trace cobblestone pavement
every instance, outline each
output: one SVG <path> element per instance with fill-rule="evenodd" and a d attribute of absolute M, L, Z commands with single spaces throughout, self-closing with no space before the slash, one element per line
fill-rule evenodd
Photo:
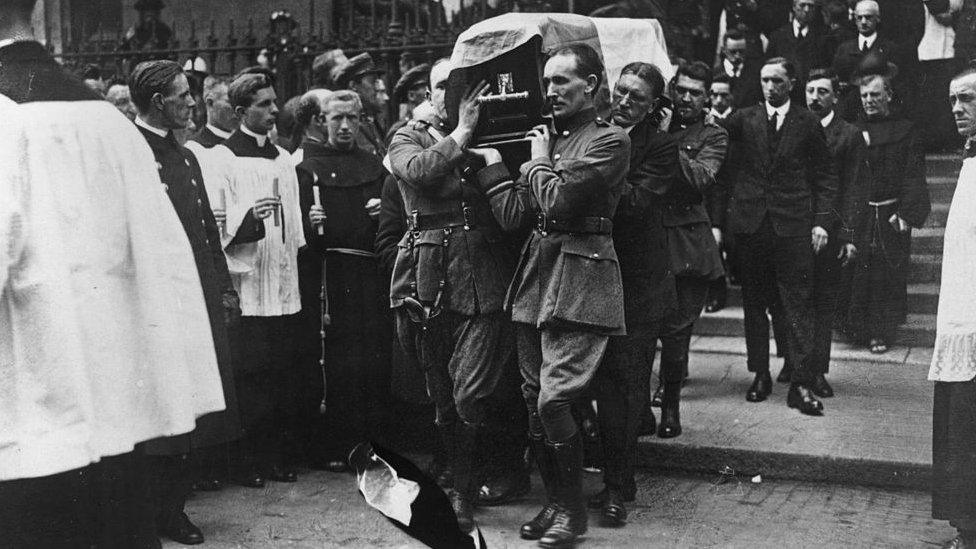
<path fill-rule="evenodd" d="M 630 525 L 619 530 L 600 527 L 591 513 L 590 529 L 580 549 L 638 547 L 642 548 L 701 547 L 837 547 L 934 548 L 954 533 L 947 524 L 929 519 L 929 495 L 923 492 L 788 481 L 763 481 L 755 484 L 749 477 L 725 476 L 661 476 L 645 472 L 640 475 L 638 501 L 632 506 Z M 363 502 L 351 475 L 307 471 L 296 484 L 270 484 L 264 489 L 249 489 L 233 486 L 216 493 L 199 493 L 188 503 L 188 514 L 204 532 L 211 548 L 344 547 L 414 548 L 423 547 L 399 531 Z M 535 476 L 531 498 L 514 505 L 480 510 L 477 517 L 490 548 L 533 548 L 535 544 L 518 538 L 517 526 L 536 512 L 542 499 L 540 480 Z M 599 476 L 588 473 L 585 488 L 591 493 L 599 489 Z M 166 549 L 181 547 L 168 541 Z"/>

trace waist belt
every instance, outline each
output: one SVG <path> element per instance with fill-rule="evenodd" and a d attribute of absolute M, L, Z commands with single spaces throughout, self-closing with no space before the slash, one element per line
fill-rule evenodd
<path fill-rule="evenodd" d="M 327 253 L 334 253 L 355 256 L 367 258 L 376 258 L 376 253 L 358 249 L 348 248 L 334 247 L 336 248 L 328 248 L 324 251 Z"/>
<path fill-rule="evenodd" d="M 611 219 L 603 217 L 584 217 L 564 219 L 555 219 L 549 218 L 543 214 L 539 214 L 537 218 L 537 224 L 535 228 L 544 234 L 548 232 L 576 233 L 585 234 L 611 234 L 613 226 Z"/>
<path fill-rule="evenodd" d="M 897 204 L 900 200 L 896 198 L 891 198 L 886 200 L 878 201 L 869 201 L 868 205 L 872 207 L 878 208 Z"/>
<path fill-rule="evenodd" d="M 470 207 L 463 205 L 459 211 L 444 212 L 429 214 L 423 214 L 416 210 L 412 211 L 407 218 L 408 231 L 416 231 L 432 230 L 461 227 L 468 229 L 475 226 L 473 213 Z"/>

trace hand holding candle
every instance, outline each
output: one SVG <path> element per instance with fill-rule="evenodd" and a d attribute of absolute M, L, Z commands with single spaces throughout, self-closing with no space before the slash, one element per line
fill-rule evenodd
<path fill-rule="evenodd" d="M 222 232 L 226 232 L 226 193 L 225 189 L 221 188 L 218 195 L 219 199 L 217 208 L 213 209 L 213 212 L 216 223 L 220 226 Z"/>
<path fill-rule="evenodd" d="M 312 187 L 314 202 L 314 204 L 310 210 L 309 217 L 311 224 L 317 226 L 317 235 L 324 235 L 324 223 L 326 218 L 324 210 L 322 207 L 320 189 L 317 185 Z"/>
<path fill-rule="evenodd" d="M 274 217 L 274 227 L 280 227 L 281 223 L 280 200 L 279 186 L 279 182 L 278 178 L 274 178 L 273 183 L 272 195 L 275 200 L 278 201 L 274 209 L 273 215 Z"/>

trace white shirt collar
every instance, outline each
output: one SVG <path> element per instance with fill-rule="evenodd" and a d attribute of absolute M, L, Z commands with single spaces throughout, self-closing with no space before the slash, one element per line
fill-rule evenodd
<path fill-rule="evenodd" d="M 259 147 L 264 147 L 268 139 L 268 134 L 263 135 L 255 133 L 248 128 L 242 123 L 240 127 L 241 132 L 252 137 L 256 140 Z"/>
<path fill-rule="evenodd" d="M 864 49 L 864 45 L 866 44 L 868 48 L 872 47 L 877 38 L 877 31 L 871 35 L 867 36 L 859 35 L 858 41 L 859 49 Z"/>
<path fill-rule="evenodd" d="M 809 28 L 808 26 L 801 28 L 800 23 L 794 18 L 792 22 L 793 30 L 793 35 L 795 36 L 802 35 L 804 38 L 809 32 Z"/>
<path fill-rule="evenodd" d="M 169 130 L 157 128 L 145 121 L 141 115 L 136 117 L 135 122 L 136 125 L 147 130 L 156 135 L 162 138 L 166 138 L 169 134 Z"/>
<path fill-rule="evenodd" d="M 732 112 L 732 108 L 727 109 L 724 113 L 719 112 L 714 108 L 710 108 L 710 112 L 713 117 L 720 119 L 724 119 L 728 117 Z"/>
<path fill-rule="evenodd" d="M 831 109 L 831 112 L 820 120 L 821 125 L 825 128 L 830 125 L 835 115 L 835 111 Z"/>
<path fill-rule="evenodd" d="M 737 76 L 736 71 L 735 65 L 728 59 L 724 59 L 723 63 L 724 65 L 725 71 L 728 75 L 733 77 Z M 741 71 L 741 64 L 738 69 Z"/>
<path fill-rule="evenodd" d="M 784 104 L 778 107 L 773 107 L 767 102 L 765 102 L 765 106 L 767 114 L 767 118 L 771 118 L 774 112 L 778 113 L 778 120 L 780 124 L 785 117 L 790 108 L 791 102 L 789 99 Z"/>
<path fill-rule="evenodd" d="M 206 128 L 219 138 L 226 140 L 231 136 L 232 132 L 227 132 L 208 123 L 206 124 Z"/>

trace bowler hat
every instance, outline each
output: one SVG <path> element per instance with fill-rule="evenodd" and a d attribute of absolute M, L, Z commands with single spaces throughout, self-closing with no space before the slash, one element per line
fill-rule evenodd
<path fill-rule="evenodd" d="M 392 99 L 393 98 L 395 104 L 407 103 L 407 92 L 416 87 L 427 82 L 431 68 L 429 64 L 424 63 L 410 69 L 403 74 L 394 86 Z"/>
<path fill-rule="evenodd" d="M 349 59 L 346 63 L 338 67 L 337 73 L 335 79 L 337 87 L 341 89 L 346 88 L 353 79 L 370 74 L 383 74 L 385 71 L 376 67 L 374 61 L 369 53 L 363 53 Z"/>

